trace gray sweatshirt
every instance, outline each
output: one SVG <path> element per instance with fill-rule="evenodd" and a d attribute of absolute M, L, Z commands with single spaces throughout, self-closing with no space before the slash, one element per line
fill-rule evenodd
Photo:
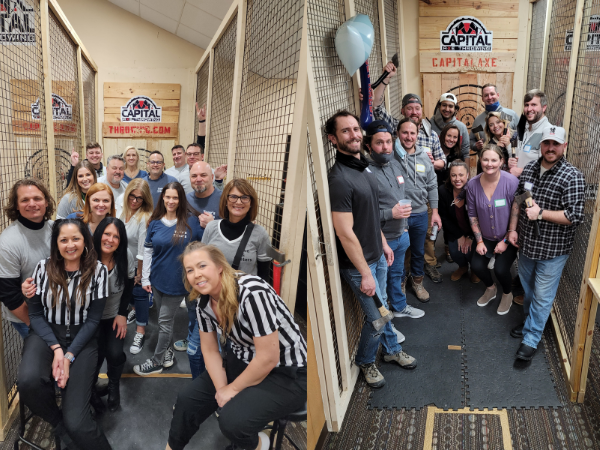
<path fill-rule="evenodd" d="M 452 124 L 457 126 L 460 132 L 460 139 L 461 151 L 463 159 L 469 157 L 470 149 L 470 145 L 469 132 L 465 124 L 458 120 L 454 116 L 449 122 L 445 122 L 443 117 L 439 109 L 435 112 L 435 115 L 431 117 L 430 121 L 432 129 L 439 135 L 441 135 L 441 132 L 444 127 L 449 124 Z"/>
<path fill-rule="evenodd" d="M 394 219 L 392 209 L 399 201 L 406 198 L 405 193 L 405 179 L 399 162 L 394 159 L 390 162 L 382 165 L 374 161 L 367 156 L 370 170 L 376 175 L 379 188 L 379 207 L 381 227 L 386 240 L 394 240 L 401 236 L 404 231 L 407 227 L 407 219 Z"/>
<path fill-rule="evenodd" d="M 414 154 L 409 154 L 404 151 L 405 155 L 400 155 L 396 149 L 394 153 L 395 159 L 399 162 L 404 180 L 404 187 L 407 199 L 412 200 L 412 214 L 427 212 L 427 202 L 433 210 L 438 208 L 438 200 L 437 177 L 432 163 L 427 153 L 420 146 L 416 145 Z"/>

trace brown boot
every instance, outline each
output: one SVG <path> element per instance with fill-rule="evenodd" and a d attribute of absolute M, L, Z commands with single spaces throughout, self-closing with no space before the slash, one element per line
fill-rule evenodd
<path fill-rule="evenodd" d="M 417 277 L 411 276 L 411 284 L 414 292 L 418 300 L 424 303 L 430 301 L 429 294 L 426 290 L 423 285 L 423 276 Z"/>
<path fill-rule="evenodd" d="M 448 263 L 452 263 L 454 262 L 450 254 L 449 246 L 447 245 L 445 245 L 445 256 L 446 260 Z"/>
<path fill-rule="evenodd" d="M 472 283 L 476 284 L 479 283 L 481 281 L 475 273 L 471 270 L 470 277 L 471 284 Z"/>
<path fill-rule="evenodd" d="M 513 300 L 513 295 L 514 294 L 511 293 L 507 294 L 503 294 L 499 305 L 497 310 L 497 314 L 500 315 L 504 315 L 508 313 L 512 304 Z"/>
<path fill-rule="evenodd" d="M 404 295 L 406 295 L 406 285 L 408 280 L 408 276 L 402 281 L 401 285 L 401 289 Z"/>
<path fill-rule="evenodd" d="M 522 306 L 523 305 L 524 297 L 523 295 L 518 295 L 513 298 L 514 303 L 515 303 Z"/>
<path fill-rule="evenodd" d="M 454 281 L 458 281 L 464 274 L 468 272 L 468 267 L 466 266 L 462 267 L 460 267 L 455 271 L 451 274 L 451 280 Z"/>
<path fill-rule="evenodd" d="M 486 288 L 486 289 L 483 295 L 478 299 L 477 304 L 478 306 L 483 307 L 487 305 L 490 301 L 496 298 L 496 295 L 497 289 L 495 285 L 490 286 L 492 287 Z"/>

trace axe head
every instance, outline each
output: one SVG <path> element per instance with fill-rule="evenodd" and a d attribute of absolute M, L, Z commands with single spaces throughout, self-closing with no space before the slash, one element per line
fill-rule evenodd
<path fill-rule="evenodd" d="M 395 66 L 397 68 L 399 65 L 398 53 L 395 53 L 392 58 L 391 60 L 392 62 Z"/>
<path fill-rule="evenodd" d="M 532 195 L 530 191 L 525 191 L 524 193 L 520 195 L 515 197 L 514 200 L 519 205 L 520 205 L 524 202 L 527 202 L 527 199 L 531 199 L 532 197 Z"/>
<path fill-rule="evenodd" d="M 385 324 L 393 319 L 393 315 L 391 312 L 386 315 L 379 318 L 373 321 L 372 324 L 376 331 L 378 331 L 382 329 L 385 325 Z"/>
<path fill-rule="evenodd" d="M 482 125 L 478 125 L 477 127 L 473 127 L 471 131 L 476 136 L 477 140 L 481 140 L 481 136 L 480 133 L 483 134 L 484 130 Z"/>

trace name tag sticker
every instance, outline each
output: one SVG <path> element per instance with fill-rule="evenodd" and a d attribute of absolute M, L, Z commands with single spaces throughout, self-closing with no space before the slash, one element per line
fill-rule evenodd
<path fill-rule="evenodd" d="M 525 182 L 524 185 L 525 190 L 531 191 L 533 188 L 533 183 L 529 182 Z"/>
<path fill-rule="evenodd" d="M 368 167 L 364 169 L 366 170 L 366 171 L 370 173 L 372 173 Z"/>
<path fill-rule="evenodd" d="M 430 147 L 422 147 L 425 152 L 430 153 L 431 153 L 431 151 Z"/>
<path fill-rule="evenodd" d="M 504 199 L 498 199 L 497 201 L 496 199 L 494 203 L 495 207 L 501 207 L 506 206 L 506 200 Z"/>
<path fill-rule="evenodd" d="M 526 153 L 530 153 L 531 151 L 531 145 L 524 145 L 523 147 L 523 151 Z"/>
<path fill-rule="evenodd" d="M 163 189 L 161 186 L 161 188 L 157 188 L 157 193 L 161 193 Z"/>
<path fill-rule="evenodd" d="M 425 165 L 421 164 L 416 164 L 416 171 L 419 172 L 425 172 Z"/>
<path fill-rule="evenodd" d="M 398 176 L 397 179 L 399 184 L 404 184 L 405 181 L 404 180 L 403 176 Z"/>

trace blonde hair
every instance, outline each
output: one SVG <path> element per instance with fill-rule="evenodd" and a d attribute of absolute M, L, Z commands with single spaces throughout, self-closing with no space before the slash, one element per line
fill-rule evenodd
<path fill-rule="evenodd" d="M 123 154 L 123 159 L 125 159 L 126 158 L 127 154 L 128 151 L 132 149 L 136 152 L 137 160 L 136 164 L 136 168 L 139 168 L 139 163 L 140 159 L 138 151 L 137 153 L 137 148 L 134 146 L 127 146 Z M 126 159 L 125 162 L 126 168 L 127 166 L 127 164 Z"/>
<path fill-rule="evenodd" d="M 502 118 L 501 113 L 497 112 L 489 112 L 485 119 L 485 129 L 484 129 L 486 136 L 486 140 L 484 144 L 488 144 L 492 139 L 493 135 L 489 127 L 489 119 L 492 117 L 496 117 L 499 121 L 503 123 L 507 131 L 506 135 L 510 138 L 514 132 L 514 131 L 510 129 L 509 124 L 510 126 L 510 121 Z"/>
<path fill-rule="evenodd" d="M 89 189 L 86 195 L 86 201 L 83 208 L 81 218 L 85 224 L 89 223 L 91 219 L 91 212 L 90 201 L 92 196 L 101 191 L 107 191 L 111 200 L 111 204 L 110 209 L 106 216 L 115 217 L 115 202 L 113 193 L 111 188 L 107 185 L 103 183 L 94 183 Z"/>
<path fill-rule="evenodd" d="M 221 285 L 221 292 L 218 300 L 217 307 L 220 318 L 219 324 L 224 331 L 228 333 L 231 331 L 236 314 L 239 306 L 238 297 L 238 284 L 237 280 L 242 272 L 236 272 L 227 261 L 223 253 L 215 246 L 202 243 L 197 240 L 188 244 L 180 257 L 180 261 L 183 267 L 183 261 L 186 256 L 197 251 L 204 251 L 215 265 L 222 270 L 220 283 Z M 194 299 L 202 295 L 189 283 L 184 269 L 183 279 L 186 290 L 190 293 L 190 299 Z"/>
<path fill-rule="evenodd" d="M 139 222 L 143 221 L 147 223 L 154 209 L 153 205 L 153 201 L 148 183 L 144 180 L 140 178 L 137 178 L 130 181 L 123 196 L 123 207 L 121 217 L 123 221 L 130 216 Z M 140 190 L 142 193 L 143 200 L 142 204 L 136 212 L 132 215 L 132 211 L 129 206 L 128 199 L 129 195 L 135 190 Z"/>

